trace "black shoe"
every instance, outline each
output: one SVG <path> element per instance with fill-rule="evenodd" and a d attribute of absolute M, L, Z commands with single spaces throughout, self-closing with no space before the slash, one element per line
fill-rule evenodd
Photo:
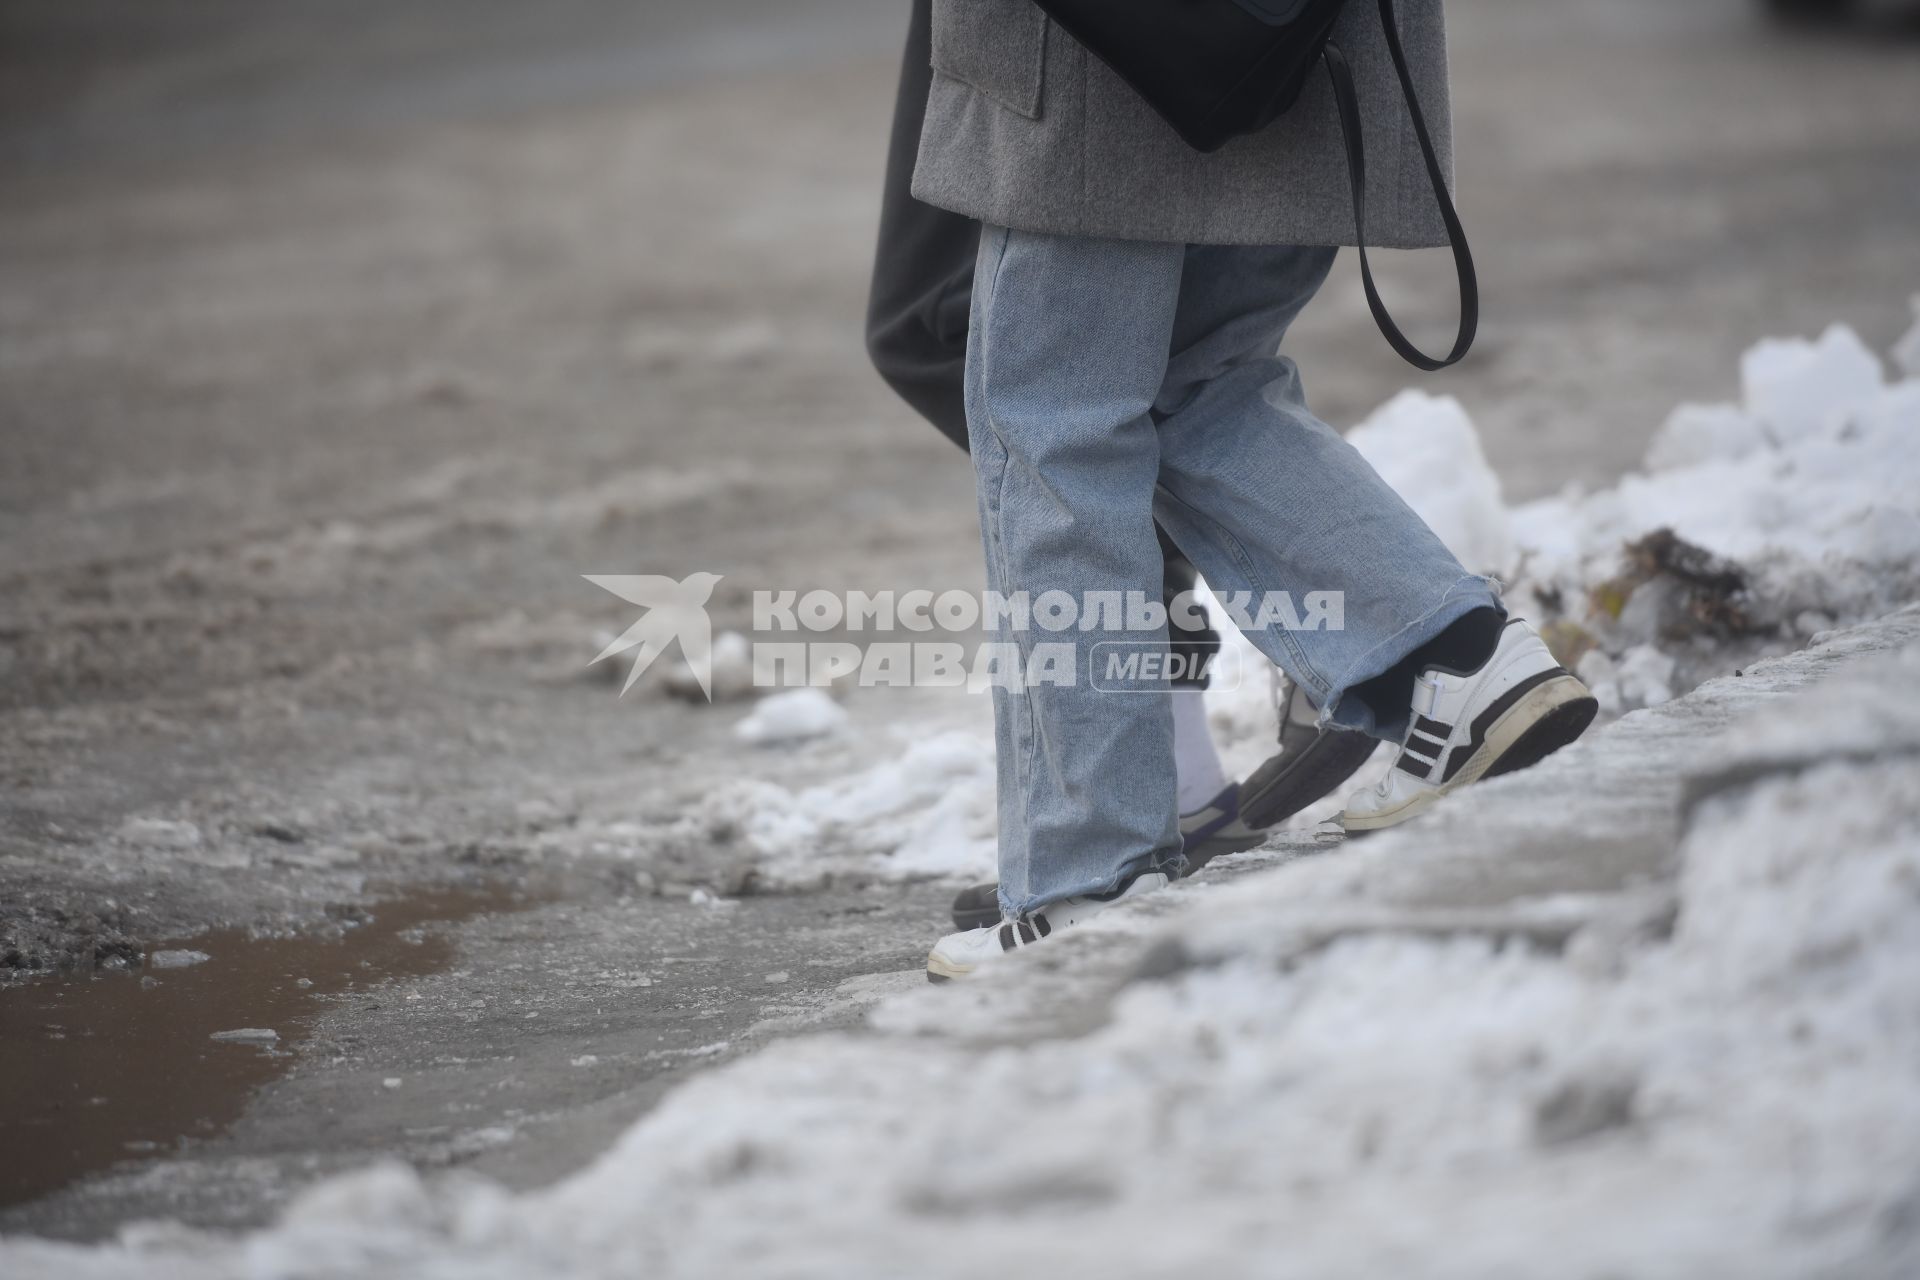
<path fill-rule="evenodd" d="M 1357 731 L 1317 729 L 1317 710 L 1295 684 L 1280 719 L 1279 752 L 1259 767 L 1238 789 L 1236 814 L 1225 793 L 1210 805 L 1182 819 L 1189 875 L 1214 857 L 1256 847 L 1264 841 L 1260 833 L 1340 789 L 1365 764 L 1378 746 L 1378 740 Z M 985 883 L 963 890 L 953 902 L 952 917 L 957 929 L 985 928 L 1001 921 L 996 883 Z M 1219 820 L 1223 813 L 1231 820 L 1223 825 Z"/>
<path fill-rule="evenodd" d="M 1199 870 L 1215 857 L 1258 847 L 1264 842 L 1264 835 L 1240 821 L 1238 787 L 1231 783 L 1206 805 L 1180 818 L 1188 875 Z M 970 887 L 957 895 L 952 908 L 952 919 L 959 930 L 977 929 L 1000 923 L 1001 915 L 995 882 Z"/>
<path fill-rule="evenodd" d="M 982 885 L 973 885 L 972 889 L 963 889 L 954 896 L 954 928 L 963 932 L 969 929 L 982 929 L 1000 923 L 1000 887 L 992 880 Z"/>
<path fill-rule="evenodd" d="M 1276 825 L 1341 788 L 1362 768 L 1378 746 L 1377 739 L 1356 731 L 1315 728 L 1317 712 L 1296 684 L 1290 693 L 1280 725 L 1280 751 L 1264 763 L 1241 785 L 1240 818 L 1250 828 L 1263 829 Z"/>
<path fill-rule="evenodd" d="M 998 882 L 988 882 L 965 889 L 956 896 L 952 908 L 952 919 L 956 929 L 964 931 L 988 927 L 1001 921 L 1002 915 L 998 900 Z"/>

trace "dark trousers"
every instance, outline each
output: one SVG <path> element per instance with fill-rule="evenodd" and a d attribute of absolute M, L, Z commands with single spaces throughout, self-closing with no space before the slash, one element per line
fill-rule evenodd
<path fill-rule="evenodd" d="M 867 347 L 878 373 L 908 404 L 963 450 L 968 444 L 963 377 L 974 268 L 980 233 L 975 221 L 916 200 L 909 193 L 931 81 L 931 0 L 915 0 L 900 78 L 884 182 L 877 252 L 867 315 Z M 1174 680 L 1175 686 L 1206 687 L 1204 659 L 1218 650 L 1218 636 L 1209 628 L 1190 629 L 1169 618 L 1169 647 L 1184 660 L 1181 667 L 1203 673 Z M 1166 602 L 1196 586 L 1197 571 L 1160 530 Z"/>

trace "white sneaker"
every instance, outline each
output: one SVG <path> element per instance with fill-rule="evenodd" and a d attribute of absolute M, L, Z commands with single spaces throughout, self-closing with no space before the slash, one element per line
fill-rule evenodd
<path fill-rule="evenodd" d="M 1412 819 L 1449 792 L 1483 778 L 1526 768 L 1578 738 L 1595 716 L 1598 704 L 1585 685 L 1559 665 L 1531 626 L 1516 617 L 1506 624 L 1494 653 L 1477 671 L 1462 674 L 1438 668 L 1424 670 L 1415 678 L 1412 721 L 1393 768 L 1377 786 L 1353 793 L 1340 820 L 1349 832 L 1383 829 Z"/>
<path fill-rule="evenodd" d="M 971 976 L 977 969 L 1045 939 L 1061 929 L 1082 924 L 1115 903 L 1165 887 L 1170 878 L 1161 872 L 1142 873 L 1113 893 L 1066 898 L 1019 917 L 977 929 L 953 933 L 941 939 L 928 954 L 927 975 L 930 983 Z"/>

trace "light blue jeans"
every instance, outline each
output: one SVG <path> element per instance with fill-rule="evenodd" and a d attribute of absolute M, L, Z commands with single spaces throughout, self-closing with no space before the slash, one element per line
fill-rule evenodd
<path fill-rule="evenodd" d="M 1048 235 L 988 227 L 981 238 L 966 365 L 966 403 L 990 589 L 1008 596 L 1062 591 L 1079 600 L 1132 591 L 1158 601 L 1163 573 L 1155 515 L 1217 593 L 1344 593 L 1342 629 L 1250 631 L 1249 638 L 1324 708 L 1323 722 L 1398 739 L 1409 709 L 1373 707 L 1347 690 L 1386 671 L 1472 609 L 1499 605 L 1490 582 L 1469 572 L 1341 436 L 1307 409 L 1295 363 L 1277 352 L 1288 326 L 1323 283 L 1337 251 L 1326 248 L 1200 246 Z M 995 687 L 1001 909 L 1015 915 L 1068 896 L 1109 891 L 1139 871 L 1181 867 L 1169 695 L 1095 687 L 1095 645 L 1141 634 L 1031 626 L 991 636 L 1031 656 L 1034 644 L 1073 645 L 1079 662 L 1076 680 Z"/>

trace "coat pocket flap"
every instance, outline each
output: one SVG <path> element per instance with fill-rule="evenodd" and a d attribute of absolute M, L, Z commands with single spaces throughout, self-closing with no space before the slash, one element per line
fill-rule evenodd
<path fill-rule="evenodd" d="M 1040 118 L 1048 21 L 1044 12 L 1029 0 L 934 0 L 932 14 L 932 67 L 938 73 L 966 83 L 1009 110 L 1030 119 Z"/>

